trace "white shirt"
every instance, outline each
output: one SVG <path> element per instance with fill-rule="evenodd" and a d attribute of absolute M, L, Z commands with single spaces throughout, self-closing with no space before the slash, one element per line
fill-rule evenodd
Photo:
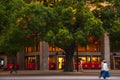
<path fill-rule="evenodd" d="M 101 70 L 103 70 L 103 66 L 104 62 L 101 62 Z"/>
<path fill-rule="evenodd" d="M 82 65 L 82 60 L 80 60 L 80 65 Z"/>
<path fill-rule="evenodd" d="M 103 63 L 102 68 L 102 70 L 106 71 L 110 71 L 109 70 L 107 63 Z"/>

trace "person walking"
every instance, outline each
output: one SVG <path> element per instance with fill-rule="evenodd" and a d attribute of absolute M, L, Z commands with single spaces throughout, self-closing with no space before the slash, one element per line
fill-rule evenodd
<path fill-rule="evenodd" d="M 79 71 L 83 72 L 82 62 L 83 64 L 83 62 L 81 58 L 80 59 L 79 63 L 80 61 L 79 70 Z"/>
<path fill-rule="evenodd" d="M 108 65 L 106 60 L 103 60 L 103 62 L 101 66 L 101 75 L 100 79 L 110 79 L 110 74 Z"/>
<path fill-rule="evenodd" d="M 4 60 L 1 60 L 0 65 L 1 70 L 2 69 L 3 72 L 4 70 Z"/>
<path fill-rule="evenodd" d="M 99 77 L 101 78 L 102 73 L 104 70 L 103 69 L 103 65 L 104 61 L 103 63 L 104 60 L 102 60 L 101 63 L 101 71 Z"/>
<path fill-rule="evenodd" d="M 11 75 L 13 71 L 17 73 L 17 71 L 14 63 L 12 63 L 10 71 L 10 73 Z"/>

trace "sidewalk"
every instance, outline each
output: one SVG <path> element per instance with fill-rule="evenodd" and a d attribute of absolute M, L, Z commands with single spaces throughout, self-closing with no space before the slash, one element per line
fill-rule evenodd
<path fill-rule="evenodd" d="M 85 75 L 92 76 L 99 76 L 100 72 L 100 70 L 85 70 L 82 72 L 76 72 L 78 71 L 70 72 L 64 72 L 61 70 L 48 70 L 44 71 L 40 70 L 18 70 L 16 74 L 14 71 L 11 75 L 10 73 L 10 71 L 0 71 L 0 76 L 7 76 L 12 75 L 19 76 L 31 76 L 29 75 L 36 76 L 48 76 L 57 75 L 55 76 L 59 75 L 58 76 L 60 75 L 65 76 L 63 75 L 68 76 L 73 76 L 71 75 L 76 76 L 87 76 Z M 120 76 L 120 70 L 110 70 L 111 77 L 112 76 Z"/>

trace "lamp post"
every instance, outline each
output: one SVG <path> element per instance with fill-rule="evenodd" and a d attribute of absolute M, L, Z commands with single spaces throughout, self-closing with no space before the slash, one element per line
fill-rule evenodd
<path fill-rule="evenodd" d="M 38 51 L 38 33 L 34 33 L 33 35 L 32 33 L 33 38 L 35 41 L 35 48 L 36 46 L 35 50 L 36 48 L 35 53 L 35 60 L 36 66 L 36 70 L 39 70 L 39 62 L 38 57 L 39 57 L 37 53 Z"/>
<path fill-rule="evenodd" d="M 76 43 L 76 52 L 77 64 L 77 73 L 78 71 L 78 45 Z"/>

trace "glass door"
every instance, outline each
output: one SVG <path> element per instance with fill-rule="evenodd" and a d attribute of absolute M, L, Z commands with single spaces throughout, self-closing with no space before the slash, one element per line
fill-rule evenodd
<path fill-rule="evenodd" d="M 64 69 L 64 64 L 65 60 L 64 57 L 58 57 L 58 68 L 59 70 Z"/>
<path fill-rule="evenodd" d="M 115 69 L 120 69 L 120 57 L 115 57 L 115 64 L 114 62 L 115 66 Z"/>

